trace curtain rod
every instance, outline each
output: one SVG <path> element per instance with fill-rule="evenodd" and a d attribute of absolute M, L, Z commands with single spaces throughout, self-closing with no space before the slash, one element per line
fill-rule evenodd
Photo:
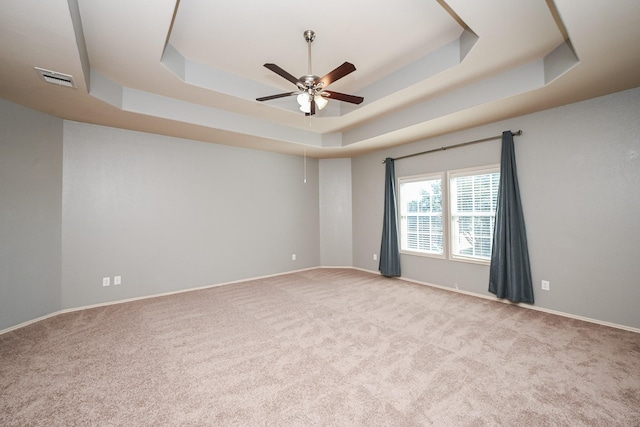
<path fill-rule="evenodd" d="M 421 152 L 394 158 L 391 160 L 398 160 L 416 156 L 420 155 L 427 154 L 439 151 L 443 151 L 449 149 L 456 148 L 473 144 L 489 141 L 502 138 L 502 135 L 498 135 L 490 137 L 476 140 L 457 144 L 449 146 L 444 146 L 442 147 Z M 511 132 L 513 136 L 518 136 L 522 134 L 522 129 L 515 132 Z M 382 161 L 383 165 L 386 161 L 386 159 Z"/>

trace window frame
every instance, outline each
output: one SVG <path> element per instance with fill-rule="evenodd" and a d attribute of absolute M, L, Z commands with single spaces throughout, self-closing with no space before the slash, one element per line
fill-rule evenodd
<path fill-rule="evenodd" d="M 446 259 L 448 250 L 447 246 L 448 220 L 447 210 L 448 200 L 446 186 L 446 172 L 439 172 L 401 177 L 397 178 L 397 190 L 398 204 L 397 209 L 399 232 L 399 249 L 401 254 L 405 254 L 440 259 Z M 440 180 L 442 187 L 442 239 L 442 253 L 440 254 L 408 249 L 403 249 L 403 242 L 405 238 L 405 234 L 403 231 L 403 208 L 402 191 L 401 186 L 405 183 L 418 182 L 432 180 Z"/>
<path fill-rule="evenodd" d="M 460 177 L 501 173 L 500 164 L 494 164 L 492 165 L 487 165 L 447 171 L 447 190 L 448 226 L 449 232 L 447 240 L 448 244 L 448 259 L 453 261 L 462 262 L 485 265 L 490 265 L 490 259 L 484 259 L 476 257 L 454 254 L 453 249 L 454 234 L 455 228 L 454 223 L 454 216 L 457 212 L 452 205 L 454 200 L 452 192 L 453 190 L 452 180 Z M 495 227 L 495 216 L 497 208 L 496 202 L 496 210 L 493 211 L 494 225 Z M 490 238 L 493 239 L 493 234 L 492 232 Z"/>
<path fill-rule="evenodd" d="M 486 174 L 501 173 L 501 168 L 500 164 L 485 165 L 416 175 L 404 176 L 396 178 L 398 203 L 397 212 L 399 230 L 399 249 L 401 254 L 406 255 L 411 255 L 467 263 L 485 265 L 490 265 L 490 260 L 469 256 L 453 254 L 454 224 L 453 225 L 455 209 L 452 205 L 453 200 L 451 180 L 456 178 L 465 176 L 482 175 Z M 442 254 L 432 253 L 408 249 L 403 249 L 403 242 L 406 238 L 406 234 L 403 230 L 403 206 L 401 186 L 404 183 L 433 180 L 438 178 L 442 184 Z M 495 218 L 495 209 L 491 217 Z"/>

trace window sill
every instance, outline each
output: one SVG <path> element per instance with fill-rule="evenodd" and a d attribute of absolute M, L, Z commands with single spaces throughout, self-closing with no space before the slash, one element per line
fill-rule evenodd
<path fill-rule="evenodd" d="M 446 260 L 446 256 L 443 254 L 436 254 L 421 252 L 412 251 L 404 250 L 400 250 L 400 254 L 405 255 L 409 255 L 422 257 L 439 259 Z"/>
<path fill-rule="evenodd" d="M 490 266 L 490 260 L 484 260 L 475 258 L 471 258 L 456 256 L 450 255 L 449 258 L 450 261 L 453 261 L 467 263 Z"/>

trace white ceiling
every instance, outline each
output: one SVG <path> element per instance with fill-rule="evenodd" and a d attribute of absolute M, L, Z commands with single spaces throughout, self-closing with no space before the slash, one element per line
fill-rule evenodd
<path fill-rule="evenodd" d="M 0 97 L 64 119 L 251 148 L 318 157 L 347 157 L 640 86 L 640 0 L 439 0 L 351 1 L 249 0 L 241 2 L 201 0 L 47 0 L 5 0 L 0 3 Z M 297 90 L 291 83 L 262 66 L 273 62 L 297 77 L 307 74 L 307 46 L 302 33 L 309 28 L 318 34 L 312 45 L 312 73 L 322 76 L 348 60 L 358 69 L 329 87 L 333 90 L 365 97 L 359 107 L 330 99 L 328 107 L 311 118 L 297 110 L 295 96 L 259 103 L 254 98 Z M 69 88 L 43 82 L 34 66 L 72 75 L 77 87 Z"/>

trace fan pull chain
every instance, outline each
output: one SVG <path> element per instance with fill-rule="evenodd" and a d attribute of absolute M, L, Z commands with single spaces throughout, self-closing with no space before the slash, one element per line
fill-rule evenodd
<path fill-rule="evenodd" d="M 304 174 L 304 178 L 303 183 L 306 184 L 307 182 L 307 164 L 306 153 L 306 149 L 304 149 L 303 153 L 304 159 L 303 163 L 304 167 L 303 166 Z"/>

